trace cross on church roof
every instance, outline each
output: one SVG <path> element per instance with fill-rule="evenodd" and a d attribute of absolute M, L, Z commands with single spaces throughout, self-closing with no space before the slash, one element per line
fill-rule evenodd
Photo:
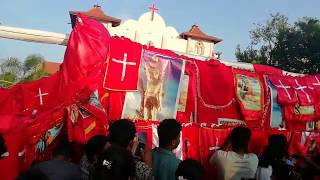
<path fill-rule="evenodd" d="M 154 19 L 154 13 L 158 10 L 160 9 L 156 8 L 155 4 L 152 4 L 151 8 L 150 6 L 149 9 L 151 12 L 151 21 L 155 20 Z"/>
<path fill-rule="evenodd" d="M 101 6 L 97 3 L 93 6 L 96 7 L 101 8 Z"/>

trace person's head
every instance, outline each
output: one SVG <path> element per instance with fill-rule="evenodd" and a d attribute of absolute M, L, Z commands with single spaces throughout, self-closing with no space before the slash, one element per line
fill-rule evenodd
<path fill-rule="evenodd" d="M 270 135 L 268 141 L 268 146 L 273 148 L 282 149 L 286 149 L 287 147 L 287 138 L 282 134 L 272 134 L 274 135 Z"/>
<path fill-rule="evenodd" d="M 250 140 L 251 135 L 251 131 L 249 128 L 241 126 L 237 126 L 239 127 L 235 127 L 231 132 L 230 137 L 231 142 L 232 150 L 233 151 L 237 153 L 241 152 L 245 153 L 248 152 L 248 147 Z"/>
<path fill-rule="evenodd" d="M 95 166 L 94 179 L 97 180 L 103 180 L 107 179 L 114 180 L 128 180 L 129 177 L 134 176 L 134 162 L 133 158 L 131 154 L 126 148 L 120 146 L 114 145 L 112 145 L 100 155 L 97 162 Z"/>
<path fill-rule="evenodd" d="M 98 157 L 100 153 L 104 150 L 107 143 L 107 137 L 102 135 L 96 135 L 89 139 L 86 145 L 85 146 L 85 152 L 88 159 L 91 163 L 92 163 L 97 160 Z"/>
<path fill-rule="evenodd" d="M 111 144 L 114 144 L 127 148 L 129 145 L 134 139 L 136 135 L 136 129 L 134 123 L 130 121 L 127 119 L 121 119 L 112 123 L 109 128 L 109 140 Z"/>
<path fill-rule="evenodd" d="M 266 167 L 267 167 L 278 161 L 282 161 L 283 158 L 288 155 L 287 144 L 287 139 L 284 135 L 280 134 L 276 134 L 269 136 L 268 143 L 268 144 L 263 153 L 261 157 L 259 162 L 259 166 Z"/>
<path fill-rule="evenodd" d="M 181 177 L 184 179 L 191 180 L 199 180 L 203 179 L 204 173 L 204 169 L 202 165 L 197 161 L 192 159 L 187 159 L 183 161 L 182 161 L 179 165 L 176 171 L 175 175 L 177 180 Z"/>
<path fill-rule="evenodd" d="M 1 160 L 1 155 L 2 155 L 7 152 L 7 148 L 5 144 L 5 141 L 1 133 L 0 136 L 0 158 Z"/>
<path fill-rule="evenodd" d="M 58 145 L 54 150 L 52 154 L 52 159 L 58 159 L 68 161 L 70 161 L 72 157 L 72 149 L 70 145 L 71 144 L 68 144 L 62 143 Z"/>
<path fill-rule="evenodd" d="M 29 170 L 25 172 L 15 179 L 18 180 L 50 180 L 49 177 L 46 176 L 42 171 L 34 169 L 30 169 L 32 170 Z"/>
<path fill-rule="evenodd" d="M 288 154 L 287 149 L 287 138 L 282 134 L 275 134 L 270 136 L 269 136 L 267 148 L 269 152 L 272 157 L 279 159 L 281 159 Z"/>
<path fill-rule="evenodd" d="M 169 150 L 173 150 L 177 148 L 180 142 L 180 133 L 182 128 L 180 123 L 174 119 L 166 119 L 161 122 L 160 123 L 157 129 L 159 140 L 159 147 L 164 148 Z"/>

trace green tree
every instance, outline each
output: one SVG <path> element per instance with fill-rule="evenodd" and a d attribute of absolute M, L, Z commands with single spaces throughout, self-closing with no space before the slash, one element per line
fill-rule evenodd
<path fill-rule="evenodd" d="M 19 81 L 20 78 L 22 74 L 22 65 L 18 58 L 10 57 L 9 56 L 0 66 L 1 71 L 0 78 L 0 86 L 2 87 L 6 87 L 11 85 L 18 81 Z"/>
<path fill-rule="evenodd" d="M 39 79 L 44 76 L 48 75 L 48 74 L 44 72 L 44 58 L 40 55 L 31 55 L 27 57 L 23 63 L 20 62 L 18 58 L 10 57 L 5 60 L 4 61 L 0 66 L 1 71 L 0 76 L 0 87 L 7 87 L 13 85 L 18 82 L 25 82 Z"/>
<path fill-rule="evenodd" d="M 235 52 L 236 57 L 239 62 L 256 63 L 265 64 L 280 68 L 289 71 L 299 73 L 319 73 L 320 33 L 320 23 L 318 19 L 312 18 L 303 18 L 299 20 L 292 25 L 288 23 L 288 19 L 286 16 L 278 14 L 272 15 L 265 25 L 258 24 L 250 33 L 251 43 L 245 50 L 241 50 L 240 46 L 238 45 Z"/>
<path fill-rule="evenodd" d="M 44 71 L 44 60 L 43 56 L 39 55 L 29 55 L 25 60 L 23 64 L 23 77 L 22 81 L 30 81 L 39 79 L 44 76 L 47 75 Z"/>
<path fill-rule="evenodd" d="M 277 59 L 279 68 L 280 67 L 286 70 L 295 72 L 315 74 L 320 72 L 320 22 L 318 19 L 305 17 L 296 22 L 293 29 L 284 32 L 279 35 L 276 45 L 273 50 L 274 59 Z"/>

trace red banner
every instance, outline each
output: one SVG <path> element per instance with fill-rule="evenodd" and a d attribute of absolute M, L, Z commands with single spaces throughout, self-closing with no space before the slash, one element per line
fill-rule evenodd
<path fill-rule="evenodd" d="M 140 61 L 142 52 L 142 45 L 138 43 L 132 41 L 126 38 L 112 38 L 110 45 L 110 51 L 108 59 L 108 63 L 106 71 L 105 76 L 103 87 L 110 90 L 123 91 L 133 91 L 137 90 L 138 77 Z"/>

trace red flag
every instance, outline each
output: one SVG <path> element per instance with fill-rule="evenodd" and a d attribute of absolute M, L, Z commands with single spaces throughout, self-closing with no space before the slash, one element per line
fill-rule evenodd
<path fill-rule="evenodd" d="M 26 114 L 30 114 L 33 112 L 37 111 L 38 114 L 40 110 L 51 110 L 49 109 L 63 103 L 60 101 L 59 103 L 57 96 L 56 90 L 56 86 L 58 81 L 59 74 L 54 74 L 53 76 L 47 77 L 42 78 L 36 81 L 34 81 L 22 84 L 21 85 L 22 92 L 24 105 L 23 113 Z"/>
<path fill-rule="evenodd" d="M 132 91 L 137 90 L 137 86 L 139 69 L 142 47 L 141 45 L 130 40 L 125 38 L 112 38 L 111 41 L 110 51 L 110 55 L 108 59 L 108 65 L 105 74 L 105 79 L 103 87 L 107 89 L 113 90 L 126 91 Z"/>
<path fill-rule="evenodd" d="M 78 13 L 77 22 L 70 36 L 64 58 L 64 61 L 60 69 L 61 78 L 59 91 L 61 96 L 65 98 L 70 100 L 74 95 L 76 91 L 79 91 L 85 87 L 91 91 L 93 91 L 98 88 L 98 77 L 101 76 L 101 66 L 105 63 L 107 56 L 110 40 L 110 35 L 106 28 L 99 22 L 95 20 L 87 18 L 87 17 Z"/>
<path fill-rule="evenodd" d="M 283 70 L 270 66 L 261 64 L 253 64 L 254 69 L 256 73 L 263 75 L 265 74 L 272 75 L 281 75 L 283 74 Z"/>
<path fill-rule="evenodd" d="M 303 77 L 293 77 L 295 78 L 290 78 L 289 81 L 290 82 L 292 87 L 295 91 L 297 95 L 299 100 L 299 104 L 303 106 L 309 106 L 314 104 L 315 103 L 313 93 L 314 95 L 314 91 L 312 86 L 311 88 L 307 85 L 311 83 L 309 83 L 307 78 Z"/>
<path fill-rule="evenodd" d="M 285 105 L 296 104 L 298 101 L 297 95 L 290 82 L 289 79 L 293 78 L 292 77 L 286 76 L 269 76 L 268 78 L 275 87 L 276 91 L 277 89 L 278 97 L 278 103 L 281 105 Z"/>
<path fill-rule="evenodd" d="M 201 149 L 199 145 L 199 133 L 200 127 L 196 125 L 191 125 L 182 128 L 182 138 L 183 148 L 182 146 L 183 151 L 183 155 L 184 159 L 191 158 L 200 161 L 200 152 L 199 150 Z"/>
<path fill-rule="evenodd" d="M 23 111 L 24 107 L 24 101 L 22 93 L 22 88 L 20 84 L 19 85 L 15 85 L 15 86 L 9 89 L 4 88 L 0 88 L 0 103 L 4 105 L 0 107 L 0 114 L 19 114 Z"/>
<path fill-rule="evenodd" d="M 110 37 L 110 35 L 106 28 L 99 22 L 95 20 L 87 18 L 86 16 L 79 14 L 77 16 L 77 22 L 69 38 L 63 64 L 61 66 L 61 72 L 63 80 L 66 84 L 70 83 L 75 82 L 86 77 L 91 73 L 92 69 L 94 69 L 98 66 L 99 67 L 105 62 L 107 55 Z"/>
<path fill-rule="evenodd" d="M 240 119 L 241 115 L 235 97 L 234 84 L 234 80 L 231 67 L 226 66 L 218 61 L 202 62 L 204 61 L 194 61 L 196 72 L 196 82 L 194 86 L 196 86 L 197 94 L 196 108 L 197 122 L 200 123 L 218 123 L 218 118 Z"/>

